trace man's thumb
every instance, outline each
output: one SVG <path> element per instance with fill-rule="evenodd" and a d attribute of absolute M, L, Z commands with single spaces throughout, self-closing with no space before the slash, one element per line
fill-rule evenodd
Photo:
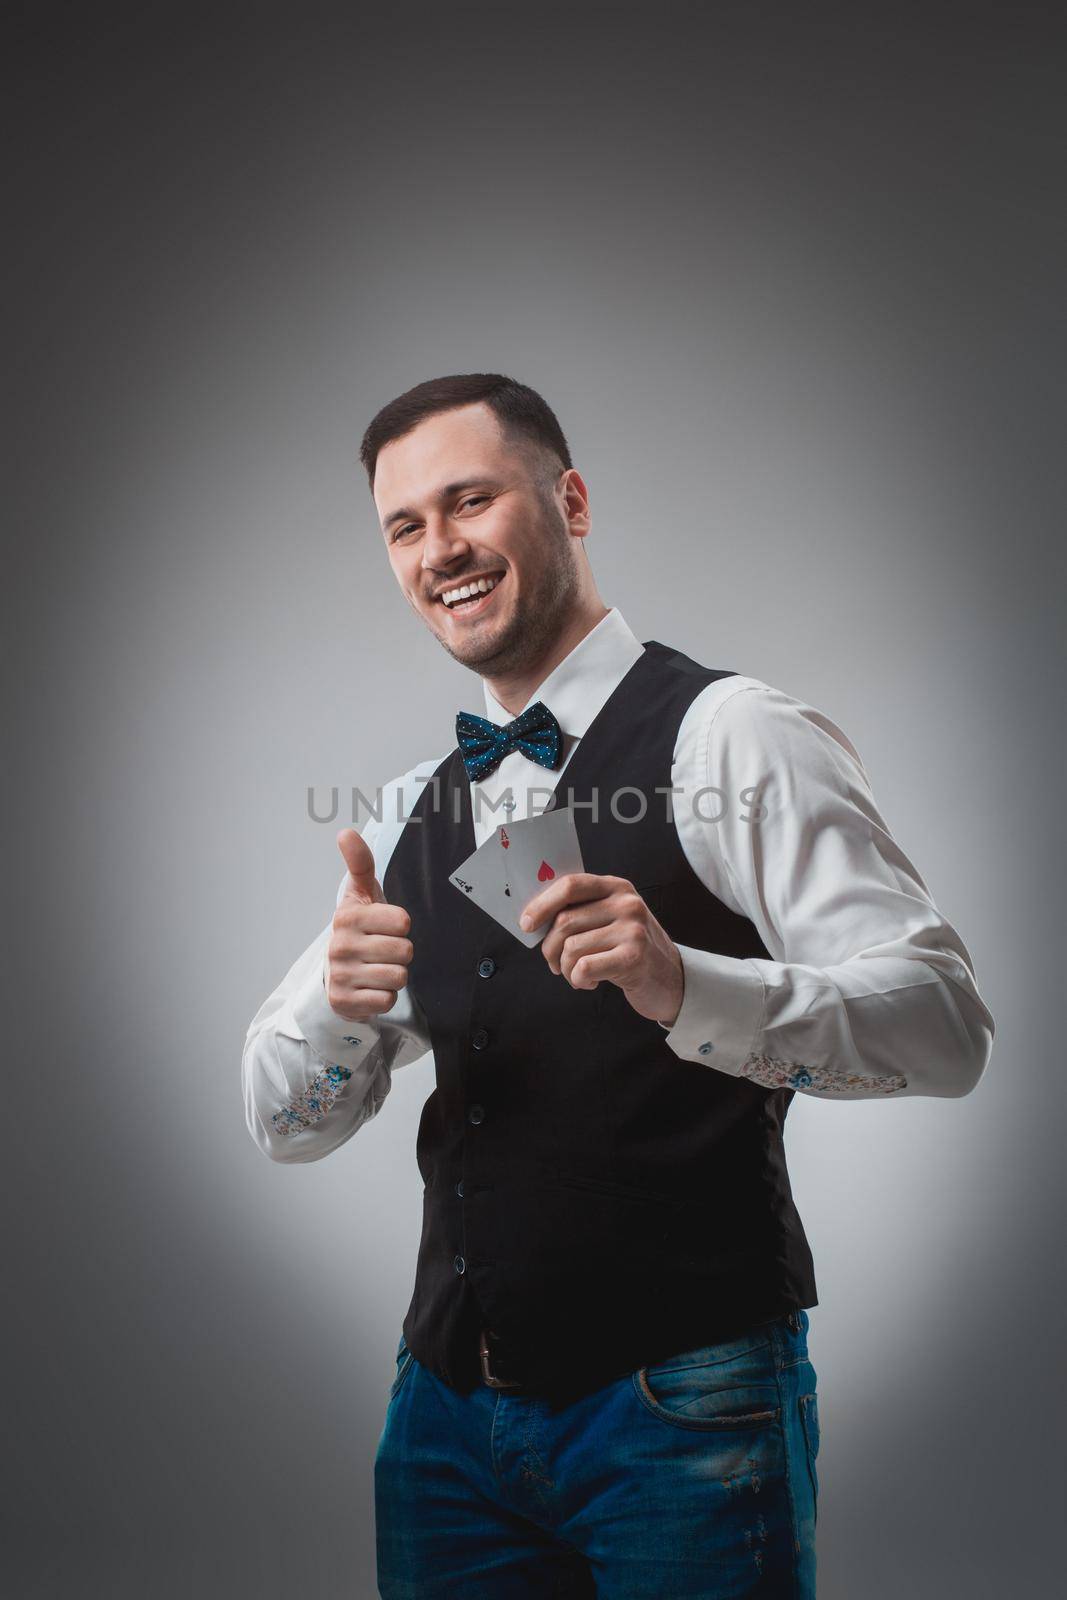
<path fill-rule="evenodd" d="M 374 858 L 369 846 L 355 829 L 348 828 L 340 831 L 337 837 L 338 846 L 348 868 L 351 881 L 348 891 L 366 903 L 384 902 L 385 897 L 376 879 Z"/>

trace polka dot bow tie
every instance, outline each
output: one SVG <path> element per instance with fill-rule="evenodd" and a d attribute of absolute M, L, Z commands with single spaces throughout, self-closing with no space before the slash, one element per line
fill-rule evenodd
<path fill-rule="evenodd" d="M 537 701 L 520 715 L 502 726 L 476 715 L 461 711 L 456 716 L 456 735 L 467 774 L 472 781 L 483 778 L 493 771 L 511 750 L 518 750 L 532 760 L 548 768 L 557 769 L 561 762 L 562 736 L 558 720 L 543 702 Z"/>

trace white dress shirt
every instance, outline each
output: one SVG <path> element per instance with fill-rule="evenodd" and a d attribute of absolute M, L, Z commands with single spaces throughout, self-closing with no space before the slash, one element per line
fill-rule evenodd
<path fill-rule="evenodd" d="M 706 889 L 754 924 L 771 959 L 733 958 L 679 945 L 684 977 L 684 1000 L 665 1040 L 680 1058 L 771 1088 L 786 1086 L 817 1099 L 964 1095 L 974 1088 L 988 1063 L 994 1020 L 978 993 L 968 952 L 880 817 L 860 757 L 844 733 L 819 711 L 756 679 L 737 675 L 709 683 L 694 699 L 680 723 L 671 768 L 674 822 L 685 857 Z M 429 1030 L 412 986 L 404 986 L 389 1013 L 355 1024 L 330 1010 L 322 979 L 332 920 L 292 967 L 252 1020 L 243 1050 L 242 1079 L 248 1128 L 259 1147 L 276 1161 L 313 1161 L 333 1151 L 381 1108 L 395 1070 L 431 1049 Z M 499 822 L 539 814 L 564 773 L 576 746 L 643 647 L 613 607 L 529 696 L 552 709 L 565 735 L 562 767 L 549 771 L 515 749 L 470 790 L 476 842 L 481 845 Z M 419 764 L 383 788 L 381 811 L 361 828 L 382 882 L 393 848 L 442 755 Z M 483 681 L 486 717 L 500 725 L 513 719 Z"/>

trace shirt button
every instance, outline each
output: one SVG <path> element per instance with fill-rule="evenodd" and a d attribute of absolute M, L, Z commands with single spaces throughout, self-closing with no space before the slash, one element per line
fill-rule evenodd
<path fill-rule="evenodd" d="M 698 1050 L 700 1054 L 705 1055 L 710 1054 L 713 1050 L 714 1047 L 712 1042 L 707 1041 L 698 1046 Z"/>
<path fill-rule="evenodd" d="M 486 1047 L 489 1041 L 489 1034 L 487 1030 L 483 1029 L 478 1029 L 472 1036 L 472 1044 L 474 1048 L 480 1050 Z"/>
<path fill-rule="evenodd" d="M 453 1265 L 457 1274 L 462 1275 L 465 1271 L 466 1264 L 463 1256 L 457 1254 L 454 1259 Z"/>
<path fill-rule="evenodd" d="M 479 1104 L 472 1104 L 468 1111 L 468 1122 L 473 1125 L 478 1125 L 483 1122 L 485 1115 L 484 1108 Z"/>
<path fill-rule="evenodd" d="M 487 978 L 492 976 L 496 969 L 496 964 L 493 958 L 489 957 L 485 957 L 479 962 L 477 970 L 479 975 L 483 978 Z"/>
<path fill-rule="evenodd" d="M 458 1197 L 462 1199 L 464 1196 L 464 1184 L 462 1180 L 456 1184 L 456 1193 Z"/>

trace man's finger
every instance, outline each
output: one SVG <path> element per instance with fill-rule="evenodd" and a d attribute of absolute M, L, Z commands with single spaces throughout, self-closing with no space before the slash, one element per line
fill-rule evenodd
<path fill-rule="evenodd" d="M 567 977 L 569 982 L 574 965 L 586 955 L 608 951 L 616 946 L 617 932 L 613 920 L 580 931 L 570 930 L 557 936 L 553 928 L 542 942 L 542 953 L 553 972 Z"/>
<path fill-rule="evenodd" d="M 340 830 L 337 836 L 337 844 L 348 868 L 351 880 L 351 892 L 366 903 L 384 902 L 384 894 L 376 879 L 374 858 L 369 846 L 359 833 L 353 827 Z"/>
<path fill-rule="evenodd" d="M 612 927 L 615 919 L 612 910 L 603 899 L 585 902 L 579 906 L 567 906 L 562 909 L 567 913 L 565 927 L 560 913 L 554 914 L 552 923 L 546 928 L 541 944 L 542 955 L 553 970 L 557 972 L 564 947 L 569 941 L 580 940 L 591 932 L 595 933 L 601 942 L 606 936 L 606 930 Z"/>
<path fill-rule="evenodd" d="M 572 965 L 568 981 L 572 987 L 583 989 L 595 989 L 601 981 L 614 981 L 628 977 L 628 970 L 619 959 L 615 949 L 599 952 L 590 952 L 583 955 Z"/>
<path fill-rule="evenodd" d="M 531 898 L 519 919 L 521 928 L 532 929 L 557 913 L 563 906 L 604 897 L 622 886 L 623 880 L 609 875 L 583 873 L 565 874 L 548 888 Z"/>

